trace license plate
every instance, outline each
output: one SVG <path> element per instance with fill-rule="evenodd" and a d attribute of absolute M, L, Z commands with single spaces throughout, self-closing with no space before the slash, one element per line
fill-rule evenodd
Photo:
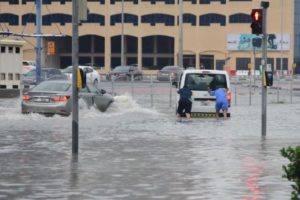
<path fill-rule="evenodd" d="M 192 118 L 215 118 L 216 117 L 216 113 L 212 113 L 198 112 L 192 112 L 191 115 Z"/>
<path fill-rule="evenodd" d="M 201 105 L 204 106 L 208 106 L 212 105 L 212 102 L 210 101 L 201 101 Z"/>
<path fill-rule="evenodd" d="M 37 102 L 43 102 L 47 103 L 50 102 L 49 98 L 35 98 L 34 101 Z"/>

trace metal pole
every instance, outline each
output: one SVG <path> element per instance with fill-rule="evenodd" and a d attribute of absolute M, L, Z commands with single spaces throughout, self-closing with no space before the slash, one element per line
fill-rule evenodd
<path fill-rule="evenodd" d="M 150 87 L 151 93 L 150 91 L 151 99 L 151 108 L 153 108 L 153 82 L 152 73 L 150 76 Z"/>
<path fill-rule="evenodd" d="M 234 100 L 234 104 L 237 105 L 237 80 L 236 78 L 236 83 L 234 89 L 234 98 L 235 96 Z"/>
<path fill-rule="evenodd" d="M 178 36 L 179 40 L 179 46 L 178 55 L 179 61 L 178 63 L 179 67 L 183 67 L 183 0 L 179 0 L 179 38 Z"/>
<path fill-rule="evenodd" d="M 114 89 L 114 83 L 115 77 L 113 76 L 111 76 L 111 83 L 112 95 L 115 96 Z"/>
<path fill-rule="evenodd" d="M 290 102 L 292 105 L 293 101 L 293 73 L 291 77 L 290 90 Z"/>
<path fill-rule="evenodd" d="M 36 49 L 36 84 L 38 84 L 41 80 L 41 54 L 42 48 L 41 25 L 41 8 L 42 0 L 36 0 L 36 34 L 38 35 L 36 38 L 36 44 L 37 42 Z"/>
<path fill-rule="evenodd" d="M 79 9 L 79 5 L 78 0 L 72 0 L 73 5 L 72 8 L 72 60 L 73 72 L 72 79 L 72 153 L 74 154 L 78 154 L 78 145 L 79 147 L 78 137 L 79 133 L 78 128 L 79 123 L 78 122 L 78 98 L 77 79 L 78 59 L 78 43 L 79 31 L 78 27 L 79 23 L 78 15 Z"/>
<path fill-rule="evenodd" d="M 280 46 L 281 50 L 281 55 L 280 68 L 281 66 L 280 71 L 282 77 L 283 75 L 283 9 L 284 11 L 283 7 L 284 3 L 283 5 L 283 0 L 281 0 L 281 37 L 280 44 L 281 48 Z"/>
<path fill-rule="evenodd" d="M 262 40 L 263 44 L 262 49 L 262 72 L 263 73 L 262 80 L 262 128 L 261 126 L 262 136 L 265 137 L 266 135 L 266 129 L 267 111 L 267 87 L 265 83 L 265 76 L 267 61 L 267 26 L 266 28 L 267 22 L 267 11 L 266 6 L 262 5 L 263 6 L 262 13 L 263 11 L 262 32 L 263 33 Z M 263 1 L 262 4 L 264 4 Z"/>
<path fill-rule="evenodd" d="M 255 81 L 256 77 L 256 65 L 255 67 L 256 63 L 255 61 L 256 59 L 256 53 L 255 55 L 256 51 L 255 53 L 255 47 L 253 47 L 253 51 L 254 61 L 254 67 L 253 65 L 254 71 L 254 76 L 253 74 L 254 78 L 253 82 L 254 88 L 254 93 L 255 91 L 256 85 Z"/>
<path fill-rule="evenodd" d="M 131 75 L 131 88 L 132 98 L 134 95 L 134 84 L 133 86 L 134 80 L 134 76 L 132 72 Z"/>
<path fill-rule="evenodd" d="M 250 84 L 249 89 L 249 104 L 250 106 L 252 102 L 251 101 L 251 97 L 252 93 L 251 95 L 252 91 L 251 92 L 252 88 L 252 79 L 251 81 L 252 76 L 251 69 L 250 70 L 249 78 L 250 80 L 249 79 L 250 83 L 249 86 Z"/>
<path fill-rule="evenodd" d="M 169 77 L 170 86 L 169 97 L 169 106 L 171 109 L 172 103 L 172 80 L 170 75 Z"/>
<path fill-rule="evenodd" d="M 122 0 L 121 11 L 121 65 L 123 66 L 125 65 L 124 54 L 124 0 Z"/>

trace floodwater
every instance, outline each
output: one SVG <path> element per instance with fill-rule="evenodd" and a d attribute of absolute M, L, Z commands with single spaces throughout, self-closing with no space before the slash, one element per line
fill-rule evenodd
<path fill-rule="evenodd" d="M 0 99 L 0 199 L 20 199 L 24 200 L 39 199 L 59 199 L 144 200 L 150 199 L 191 200 L 199 199 L 226 200 L 277 200 L 290 199 L 291 183 L 282 178 L 283 173 L 282 166 L 289 162 L 281 156 L 279 150 L 284 147 L 299 145 L 300 138 L 299 129 L 300 106 L 296 103 L 291 104 L 283 102 L 279 103 L 270 102 L 267 109 L 268 113 L 267 136 L 264 140 L 261 136 L 261 107 L 259 103 L 254 103 L 250 106 L 246 102 L 247 96 L 240 98 L 237 104 L 232 106 L 232 116 L 229 120 L 203 119 L 196 119 L 188 123 L 175 123 L 174 105 L 169 106 L 169 100 L 168 87 L 162 86 L 165 95 L 155 93 L 153 107 L 150 106 L 150 95 L 142 89 L 136 89 L 132 98 L 129 90 L 121 92 L 115 97 L 115 101 L 106 113 L 102 113 L 94 109 L 89 110 L 80 102 L 79 133 L 79 157 L 72 156 L 72 132 L 71 127 L 72 117 L 46 117 L 36 114 L 20 115 L 20 99 Z M 261 96 L 253 95 L 254 102 L 259 102 Z M 173 98 L 175 93 L 173 88 Z"/>

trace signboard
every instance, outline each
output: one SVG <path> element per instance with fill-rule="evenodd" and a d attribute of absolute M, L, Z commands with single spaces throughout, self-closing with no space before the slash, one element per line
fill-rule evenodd
<path fill-rule="evenodd" d="M 262 50 L 262 37 L 261 35 L 249 34 L 228 34 L 227 37 L 227 50 L 236 51 L 253 51 L 254 46 L 256 50 Z M 290 50 L 290 38 L 289 34 L 284 34 L 282 35 L 283 37 L 281 38 L 281 34 L 268 34 L 267 45 L 268 52 L 269 51 L 281 51 L 281 45 L 283 51 L 287 51 Z"/>
<path fill-rule="evenodd" d="M 55 42 L 53 41 L 48 41 L 47 44 L 47 55 L 54 55 L 55 53 Z"/>

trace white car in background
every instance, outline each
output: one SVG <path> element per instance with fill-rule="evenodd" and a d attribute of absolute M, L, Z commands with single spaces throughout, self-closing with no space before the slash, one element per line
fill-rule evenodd
<path fill-rule="evenodd" d="M 86 74 L 86 79 L 87 83 L 92 84 L 95 86 L 97 86 L 100 81 L 100 76 L 98 72 L 93 68 L 90 66 L 86 66 L 80 65 L 79 68 L 83 70 Z M 72 66 L 68 66 L 68 67 L 62 70 L 64 74 L 66 74 L 71 81 L 72 77 Z"/>
<path fill-rule="evenodd" d="M 36 69 L 36 66 L 34 61 L 23 60 L 22 63 L 22 74 L 25 74 L 34 69 Z"/>

